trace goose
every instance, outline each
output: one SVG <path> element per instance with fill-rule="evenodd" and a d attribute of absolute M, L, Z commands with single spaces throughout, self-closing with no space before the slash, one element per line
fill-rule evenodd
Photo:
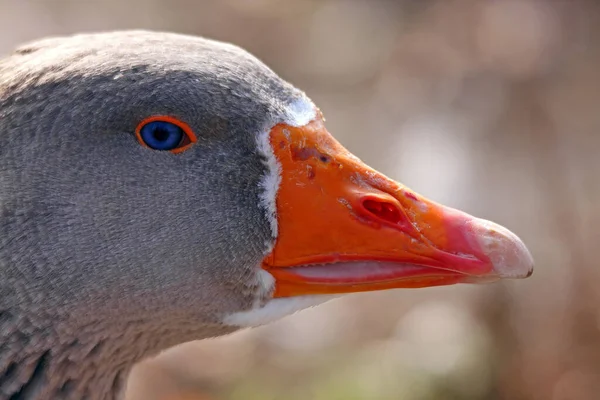
<path fill-rule="evenodd" d="M 345 149 L 325 128 L 323 114 L 304 93 L 282 79 L 259 60 L 235 45 L 180 34 L 144 31 L 120 31 L 47 38 L 23 45 L 0 62 L 0 399 L 122 399 L 128 373 L 136 363 L 180 343 L 224 335 L 243 328 L 258 326 L 347 293 L 494 281 L 504 278 L 525 278 L 533 272 L 533 258 L 519 237 L 504 227 L 433 202 L 371 168 Z"/>

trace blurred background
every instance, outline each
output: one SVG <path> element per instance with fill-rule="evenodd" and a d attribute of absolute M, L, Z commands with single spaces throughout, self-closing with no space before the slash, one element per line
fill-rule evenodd
<path fill-rule="evenodd" d="M 130 28 L 143 28 L 195 34 L 235 43 L 255 54 L 286 79 L 305 90 L 326 115 L 328 128 L 344 145 L 370 165 L 432 199 L 509 227 L 527 243 L 537 262 L 532 279 L 479 286 L 461 286 L 352 295 L 303 312 L 266 327 L 240 332 L 228 337 L 184 345 L 138 367 L 131 378 L 127 400 L 278 400 L 377 400 L 381 399 L 422 400 L 597 400 L 600 392 L 600 267 L 594 252 L 600 241 L 600 2 L 579 0 L 224 0 L 218 1 L 162 0 L 97 1 L 0 0 L 0 53 L 4 54 L 20 43 L 48 35 Z"/>

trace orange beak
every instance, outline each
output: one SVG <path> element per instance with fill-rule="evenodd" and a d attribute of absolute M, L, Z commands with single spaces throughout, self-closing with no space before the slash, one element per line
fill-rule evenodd
<path fill-rule="evenodd" d="M 399 288 L 412 288 L 465 283 L 489 282 L 502 278 L 523 278 L 532 275 L 533 259 L 525 246 L 517 236 L 501 226 L 430 201 L 367 166 L 341 146 L 327 131 L 320 118 L 300 128 L 281 124 L 274 127 L 270 134 L 271 145 L 282 168 L 281 181 L 276 200 L 279 233 L 273 250 L 263 261 L 262 267 L 274 276 L 276 283 L 274 297 L 284 297 L 317 294 L 331 294 Z"/>

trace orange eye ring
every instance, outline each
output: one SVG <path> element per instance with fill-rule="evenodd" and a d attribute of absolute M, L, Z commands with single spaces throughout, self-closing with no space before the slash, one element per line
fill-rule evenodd
<path fill-rule="evenodd" d="M 180 153 L 190 148 L 193 144 L 197 142 L 197 138 L 190 126 L 184 122 L 174 117 L 163 115 L 157 115 L 146 118 L 139 123 L 135 130 L 136 137 L 141 145 L 150 149 L 159 150 L 148 145 L 142 134 L 142 129 L 152 122 L 161 122 L 173 125 L 180 129 L 183 133 L 180 142 L 173 148 L 168 150 L 164 149 L 164 151 L 168 151 L 175 154 Z"/>

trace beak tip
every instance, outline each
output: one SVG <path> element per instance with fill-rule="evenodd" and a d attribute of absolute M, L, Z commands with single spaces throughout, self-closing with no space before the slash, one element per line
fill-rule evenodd
<path fill-rule="evenodd" d="M 473 225 L 471 231 L 483 252 L 490 260 L 497 275 L 501 278 L 521 279 L 526 278 L 532 275 L 534 267 L 534 261 L 531 254 L 521 239 L 511 231 L 495 223 L 485 220 L 477 219 Z"/>

